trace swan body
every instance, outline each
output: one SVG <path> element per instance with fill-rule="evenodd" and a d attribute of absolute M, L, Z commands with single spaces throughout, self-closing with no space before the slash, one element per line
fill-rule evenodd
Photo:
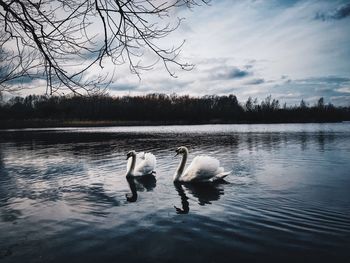
<path fill-rule="evenodd" d="M 218 159 L 205 155 L 196 156 L 188 167 L 184 170 L 187 161 L 188 151 L 187 147 L 181 146 L 176 151 L 177 155 L 182 154 L 182 159 L 178 168 L 174 176 L 174 181 L 187 182 L 213 182 L 221 180 L 232 172 L 225 172 L 223 167 L 220 167 L 220 163 Z"/>
<path fill-rule="evenodd" d="M 142 152 L 137 153 L 134 151 L 129 151 L 127 155 L 127 171 L 126 176 L 143 176 L 153 174 L 155 173 L 156 163 L 156 158 L 152 153 L 148 153 Z"/>

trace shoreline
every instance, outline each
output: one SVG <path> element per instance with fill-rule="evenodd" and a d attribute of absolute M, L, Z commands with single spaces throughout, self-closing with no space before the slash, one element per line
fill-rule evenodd
<path fill-rule="evenodd" d="M 58 128 L 93 127 L 102 127 L 125 126 L 152 126 L 175 125 L 204 125 L 227 124 L 282 124 L 305 123 L 336 123 L 349 122 L 349 120 L 304 120 L 282 121 L 278 120 L 274 121 L 242 121 L 238 122 L 236 121 L 214 120 L 197 122 L 189 121 L 119 121 L 103 120 L 99 121 L 89 120 L 54 120 L 32 119 L 27 120 L 0 120 L 0 130 L 13 129 L 38 128 Z"/>

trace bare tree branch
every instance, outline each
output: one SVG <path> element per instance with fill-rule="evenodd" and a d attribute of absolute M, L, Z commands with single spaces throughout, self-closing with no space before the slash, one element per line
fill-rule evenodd
<path fill-rule="evenodd" d="M 183 43 L 175 47 L 164 47 L 159 44 L 161 40 L 177 29 L 182 20 L 173 18 L 173 12 L 180 8 L 191 8 L 196 5 L 207 4 L 209 0 L 89 0 L 85 1 L 75 0 L 0 0 L 0 90 L 10 90 L 14 88 L 14 83 L 19 83 L 25 79 L 36 79 L 45 80 L 47 84 L 47 93 L 51 94 L 67 88 L 72 92 L 80 94 L 100 92 L 110 82 L 114 79 L 115 74 L 103 71 L 104 66 L 111 64 L 115 66 L 127 63 L 132 73 L 140 76 L 140 71 L 151 69 L 158 61 L 162 62 L 165 68 L 171 76 L 176 77 L 170 66 L 174 65 L 184 70 L 191 70 L 193 65 L 179 61 L 179 54 Z M 151 53 L 155 59 L 151 61 L 144 58 L 145 52 Z M 97 67 L 101 73 L 96 75 Z"/>

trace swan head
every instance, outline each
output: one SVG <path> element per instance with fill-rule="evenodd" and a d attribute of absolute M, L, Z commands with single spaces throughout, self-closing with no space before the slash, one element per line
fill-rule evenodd
<path fill-rule="evenodd" d="M 127 158 L 125 159 L 129 159 L 131 157 L 135 157 L 136 155 L 136 153 L 133 149 L 131 152 L 130 150 L 127 154 Z"/>
<path fill-rule="evenodd" d="M 175 150 L 176 154 L 175 156 L 179 155 L 180 154 L 184 154 L 188 153 L 188 151 L 187 147 L 183 146 L 179 147 Z"/>

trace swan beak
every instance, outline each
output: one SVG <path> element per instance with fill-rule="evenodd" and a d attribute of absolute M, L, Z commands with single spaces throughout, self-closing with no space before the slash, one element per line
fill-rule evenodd
<path fill-rule="evenodd" d="M 175 157 L 180 154 L 177 152 L 176 153 L 174 156 Z"/>

